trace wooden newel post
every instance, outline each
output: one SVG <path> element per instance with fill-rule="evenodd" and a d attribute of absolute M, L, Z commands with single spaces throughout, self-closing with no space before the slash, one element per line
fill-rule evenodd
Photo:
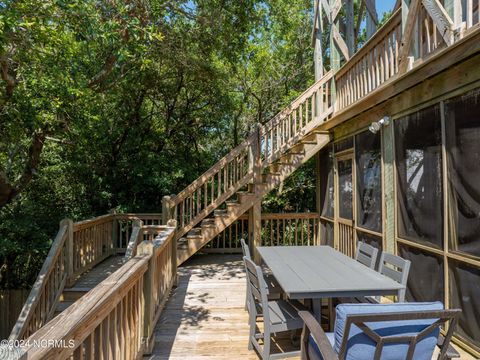
<path fill-rule="evenodd" d="M 155 249 L 153 243 L 150 241 L 145 241 L 138 245 L 137 252 L 138 255 L 151 255 L 148 264 L 148 268 L 144 276 L 143 289 L 143 295 L 144 299 L 143 304 L 143 320 L 142 339 L 143 349 L 145 354 L 151 354 L 154 344 L 154 333 L 155 301 L 154 294 L 158 293 L 154 290 L 154 277 L 156 269 L 155 268 Z"/>
<path fill-rule="evenodd" d="M 253 177 L 253 184 L 255 185 L 261 183 L 261 138 L 262 125 L 257 122 L 251 145 L 249 148 L 249 173 L 252 173 Z"/>
<path fill-rule="evenodd" d="M 169 196 L 164 196 L 162 199 L 162 224 L 165 225 L 167 224 L 168 220 L 172 219 L 173 217 L 172 209 L 171 204 L 171 197 Z"/>
<path fill-rule="evenodd" d="M 66 270 L 67 274 L 67 278 L 66 285 L 69 286 L 73 285 L 73 278 L 74 270 L 73 257 L 74 253 L 73 244 L 73 221 L 70 219 L 63 219 L 60 223 L 60 227 L 66 226 L 67 235 L 66 239 L 67 259 Z"/>
<path fill-rule="evenodd" d="M 112 209 L 108 212 L 111 214 L 112 218 L 112 230 L 111 234 L 112 240 L 111 238 L 112 244 L 112 252 L 115 253 L 117 252 L 117 249 L 122 247 L 122 244 L 119 243 L 119 229 L 117 216 L 116 211 L 115 209 Z M 128 239 L 125 240 L 128 241 Z"/>
<path fill-rule="evenodd" d="M 171 263 L 173 275 L 173 286 L 178 287 L 177 258 L 177 243 L 175 240 L 176 236 L 175 232 L 177 227 L 177 221 L 173 219 L 172 219 L 167 222 L 167 226 L 169 227 L 173 227 L 175 229 L 174 232 L 172 240 L 172 249 L 171 247 L 172 253 L 172 260 L 171 258 L 172 263 Z"/>

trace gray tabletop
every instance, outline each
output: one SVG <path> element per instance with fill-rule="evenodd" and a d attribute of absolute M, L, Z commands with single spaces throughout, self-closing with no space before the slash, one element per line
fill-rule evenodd
<path fill-rule="evenodd" d="M 314 299 L 334 297 L 389 295 L 397 294 L 398 290 L 404 288 L 404 286 L 350 258 L 328 246 L 278 246 L 274 247 L 258 247 L 258 251 L 263 260 L 270 269 L 285 293 L 292 299 Z"/>

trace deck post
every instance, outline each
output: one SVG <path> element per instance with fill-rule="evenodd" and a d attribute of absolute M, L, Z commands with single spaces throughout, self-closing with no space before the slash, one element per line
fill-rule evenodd
<path fill-rule="evenodd" d="M 364 0 L 365 2 L 367 11 L 366 12 L 366 36 L 367 40 L 376 32 L 377 28 L 378 20 L 378 16 L 376 11 L 376 7 L 375 0 Z"/>
<path fill-rule="evenodd" d="M 73 275 L 74 271 L 73 260 L 73 221 L 67 218 L 60 221 L 60 227 L 65 226 L 67 227 L 67 239 L 66 237 L 67 247 L 66 245 L 67 252 L 66 256 L 67 260 L 67 269 L 66 267 L 67 275 L 66 286 L 73 286 Z"/>
<path fill-rule="evenodd" d="M 170 201 L 171 197 L 169 196 L 164 196 L 162 199 L 162 224 L 165 225 L 167 224 L 168 220 L 170 220 L 172 215 L 171 212 L 170 205 Z"/>
<path fill-rule="evenodd" d="M 248 220 L 249 246 L 252 251 L 255 263 L 260 264 L 261 259 L 256 247 L 261 246 L 261 201 L 257 201 L 249 210 L 248 215 Z"/>
<path fill-rule="evenodd" d="M 175 240 L 175 233 L 172 237 L 172 256 L 171 263 L 173 274 L 173 285 L 174 287 L 178 287 L 178 283 L 179 283 L 178 277 L 177 254 L 177 243 Z M 176 231 L 177 225 L 177 221 L 173 219 L 170 219 L 167 223 L 168 228 L 169 227 L 173 227 L 174 228 L 174 232 Z"/>
<path fill-rule="evenodd" d="M 383 221 L 384 239 L 383 250 L 392 253 L 396 253 L 395 248 L 395 216 L 394 214 L 395 210 L 394 171 L 394 137 L 393 124 L 382 128 L 383 136 L 382 146 L 383 155 L 382 153 L 383 161 L 383 176 L 384 206 L 384 217 Z"/>
<path fill-rule="evenodd" d="M 117 210 L 113 209 L 108 212 L 111 214 L 112 218 L 112 226 L 111 235 L 113 247 L 111 251 L 115 254 L 121 246 L 119 242 L 119 236 L 118 229 L 119 231 L 118 220 L 116 215 L 116 211 Z"/>
<path fill-rule="evenodd" d="M 143 295 L 144 297 L 142 313 L 143 312 L 142 341 L 144 354 L 151 354 L 154 345 L 153 336 L 154 331 L 155 301 L 153 296 L 156 292 L 154 288 L 155 260 L 155 249 L 153 243 L 150 241 L 145 241 L 138 245 L 137 251 L 138 255 L 151 255 L 148 264 L 148 268 L 144 276 L 143 289 Z"/>

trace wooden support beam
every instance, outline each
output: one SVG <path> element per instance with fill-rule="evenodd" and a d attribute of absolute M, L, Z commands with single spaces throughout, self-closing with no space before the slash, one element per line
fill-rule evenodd
<path fill-rule="evenodd" d="M 336 44 L 347 61 L 350 59 L 349 49 L 347 45 L 341 35 L 337 27 L 338 26 L 332 26 L 331 30 L 333 38 Z"/>
<path fill-rule="evenodd" d="M 348 51 L 349 58 L 354 54 L 355 50 L 355 45 L 354 22 L 354 0 L 345 0 L 346 20 L 346 44 Z"/>
<path fill-rule="evenodd" d="M 378 16 L 376 10 L 375 4 L 375 0 L 363 0 L 365 4 L 367 10 L 366 21 L 366 30 L 367 40 L 376 32 L 378 23 Z"/>
<path fill-rule="evenodd" d="M 67 256 L 67 275 L 66 286 L 72 286 L 75 280 L 73 274 L 74 276 L 73 251 L 74 253 L 73 240 L 73 221 L 70 219 L 63 219 L 60 223 L 60 227 L 65 226 L 67 227 L 67 235 L 66 239 L 67 245 L 66 247 L 67 251 L 66 258 Z"/>
<path fill-rule="evenodd" d="M 332 22 L 335 22 L 339 14 L 342 7 L 342 0 L 332 0 L 334 1 L 332 5 L 331 6 L 331 16 Z"/>
<path fill-rule="evenodd" d="M 314 36 L 314 59 L 315 77 L 315 81 L 317 81 L 322 77 L 324 72 L 322 44 L 323 27 L 322 14 L 323 13 L 322 8 L 322 3 L 319 1 L 317 1 L 317 8 L 315 10 L 317 14 L 315 21 L 316 21 L 315 26 L 316 30 Z"/>
<path fill-rule="evenodd" d="M 376 11 L 376 7 L 375 0 L 363 0 L 366 6 L 366 8 L 372 20 L 377 27 L 378 24 L 378 15 Z"/>
<path fill-rule="evenodd" d="M 462 0 L 444 0 L 444 5 L 443 7 L 451 20 L 453 25 L 453 29 L 456 29 L 460 27 L 462 23 L 463 16 L 462 9 Z"/>
<path fill-rule="evenodd" d="M 399 74 L 402 74 L 406 72 L 408 67 L 408 58 L 410 51 L 415 28 L 416 28 L 417 18 L 418 13 L 420 8 L 420 0 L 412 0 L 408 9 L 408 16 L 405 16 L 406 18 L 402 40 L 399 52 Z"/>
<path fill-rule="evenodd" d="M 329 23 L 331 24 L 332 22 L 331 12 L 331 8 L 328 0 L 321 0 L 321 2 L 322 6 L 325 11 L 324 12 L 326 16 Z"/>
<path fill-rule="evenodd" d="M 382 183 L 384 196 L 383 213 L 384 242 L 383 250 L 395 254 L 395 218 L 394 214 L 395 208 L 394 177 L 394 141 L 393 124 L 388 125 L 382 129 L 383 137 L 382 145 L 383 177 Z"/>
<path fill-rule="evenodd" d="M 448 14 L 444 8 L 438 0 L 422 0 L 423 5 L 437 27 L 440 33 L 448 46 L 453 45 L 454 37 L 454 24 L 450 18 Z"/>
<path fill-rule="evenodd" d="M 358 14 L 357 21 L 355 25 L 354 34 L 356 39 L 358 40 L 358 38 L 360 31 L 360 27 L 362 22 L 363 16 L 365 9 L 365 3 L 362 1 L 360 5 L 359 13 Z"/>

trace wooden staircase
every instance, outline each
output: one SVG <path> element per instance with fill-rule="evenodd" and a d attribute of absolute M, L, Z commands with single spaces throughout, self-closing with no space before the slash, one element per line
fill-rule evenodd
<path fill-rule="evenodd" d="M 177 249 L 177 265 L 184 262 L 235 221 L 303 164 L 311 158 L 330 141 L 330 134 L 317 129 L 334 112 L 330 96 L 332 73 L 329 72 L 300 96 L 288 107 L 263 126 L 259 126 L 245 141 L 230 152 L 216 164 L 176 196 L 164 198 L 163 211 L 169 219 L 176 219 L 179 227 L 176 233 Z"/>

